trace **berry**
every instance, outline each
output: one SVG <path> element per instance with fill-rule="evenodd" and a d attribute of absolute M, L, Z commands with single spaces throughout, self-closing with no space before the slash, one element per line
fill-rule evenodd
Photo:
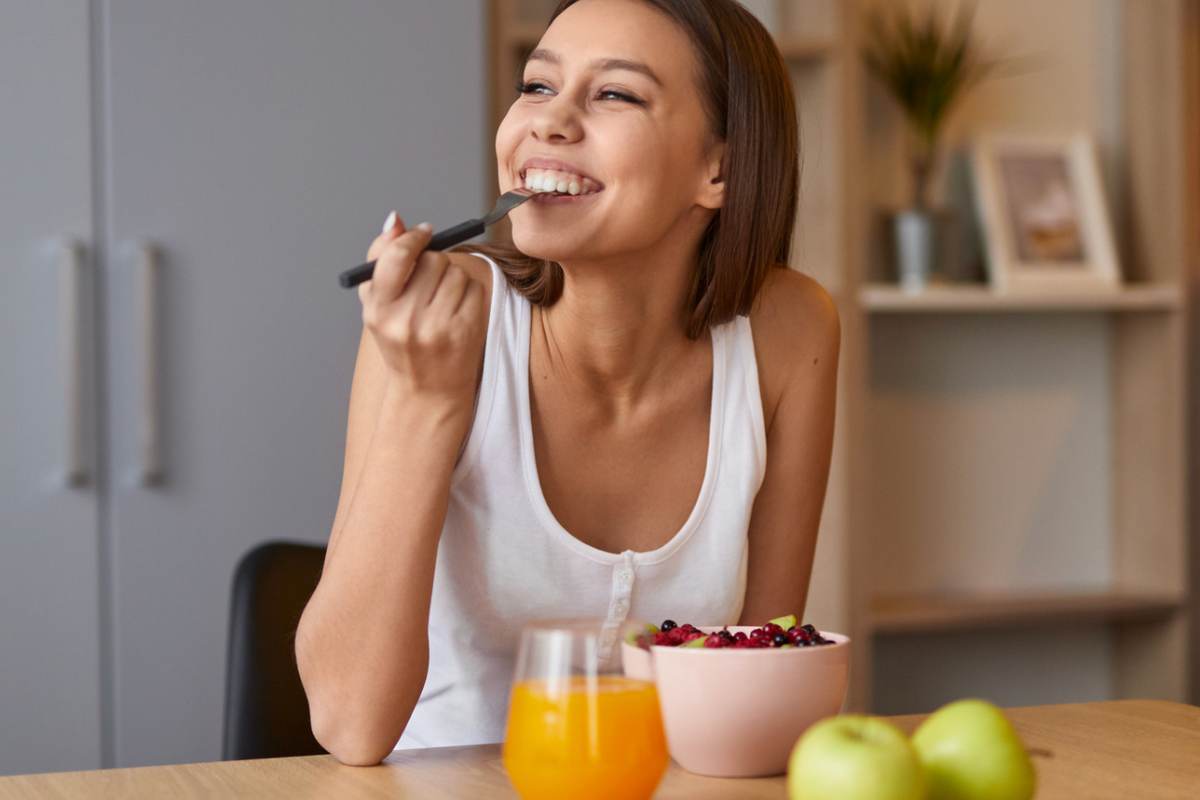
<path fill-rule="evenodd" d="M 681 624 L 667 618 L 657 631 L 652 633 L 648 631 L 637 638 L 638 644 L 679 647 L 689 643 L 696 643 L 692 646 L 718 649 L 722 648 L 753 649 L 790 646 L 801 647 L 834 644 L 822 636 L 812 624 L 790 624 L 786 630 L 774 621 L 752 629 L 748 633 L 744 631 L 732 632 L 727 626 L 711 633 L 703 632 L 690 623 Z M 794 617 L 779 617 L 780 621 L 792 622 Z"/>

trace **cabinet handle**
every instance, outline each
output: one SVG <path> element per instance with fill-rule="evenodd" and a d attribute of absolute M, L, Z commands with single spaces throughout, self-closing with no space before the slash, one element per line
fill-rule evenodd
<path fill-rule="evenodd" d="M 65 238 L 59 241 L 59 278 L 58 283 L 60 318 L 59 343 L 59 363 L 65 396 L 64 463 L 62 482 L 68 487 L 81 487 L 88 483 L 84 436 L 84 371 L 81 323 L 84 300 L 82 296 L 83 272 L 86 267 L 84 248 L 81 242 L 72 238 Z"/>
<path fill-rule="evenodd" d="M 141 350 L 140 424 L 138 434 L 139 467 L 137 477 L 143 486 L 161 485 L 164 478 L 161 456 L 161 443 L 159 419 L 159 324 L 158 301 L 160 274 L 160 251 L 154 244 L 148 241 L 137 241 L 133 244 L 138 260 L 138 297 Z"/>

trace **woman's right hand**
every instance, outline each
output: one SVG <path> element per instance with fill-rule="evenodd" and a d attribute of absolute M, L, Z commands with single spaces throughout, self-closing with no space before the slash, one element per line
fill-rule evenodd
<path fill-rule="evenodd" d="M 423 251 L 433 233 L 425 224 L 408 231 L 398 215 L 371 244 L 367 258 L 377 261 L 372 278 L 358 285 L 364 326 L 369 330 L 392 376 L 405 395 L 469 403 L 473 401 L 486 336 L 485 287 L 450 260 L 445 252 Z"/>

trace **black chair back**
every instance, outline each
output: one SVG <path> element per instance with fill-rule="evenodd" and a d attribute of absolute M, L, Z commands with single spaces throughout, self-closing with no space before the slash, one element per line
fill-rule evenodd
<path fill-rule="evenodd" d="M 319 581 L 326 549 L 316 545 L 288 542 L 267 542 L 252 549 L 240 560 L 234 575 L 229 633 L 223 745 L 223 758 L 227 760 L 322 754 L 326 752 L 312 735 L 308 704 L 299 676 L 294 653 L 295 634 L 302 611 Z"/>

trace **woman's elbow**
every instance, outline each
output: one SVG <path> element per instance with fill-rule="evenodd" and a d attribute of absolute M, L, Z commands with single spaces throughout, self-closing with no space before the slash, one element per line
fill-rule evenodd
<path fill-rule="evenodd" d="M 392 752 L 397 739 L 368 729 L 364 726 L 352 724 L 345 720 L 337 721 L 329 719 L 329 715 L 320 713 L 314 710 L 311 715 L 311 726 L 314 737 L 320 745 L 341 763 L 350 766 L 372 766 L 377 765 Z"/>

